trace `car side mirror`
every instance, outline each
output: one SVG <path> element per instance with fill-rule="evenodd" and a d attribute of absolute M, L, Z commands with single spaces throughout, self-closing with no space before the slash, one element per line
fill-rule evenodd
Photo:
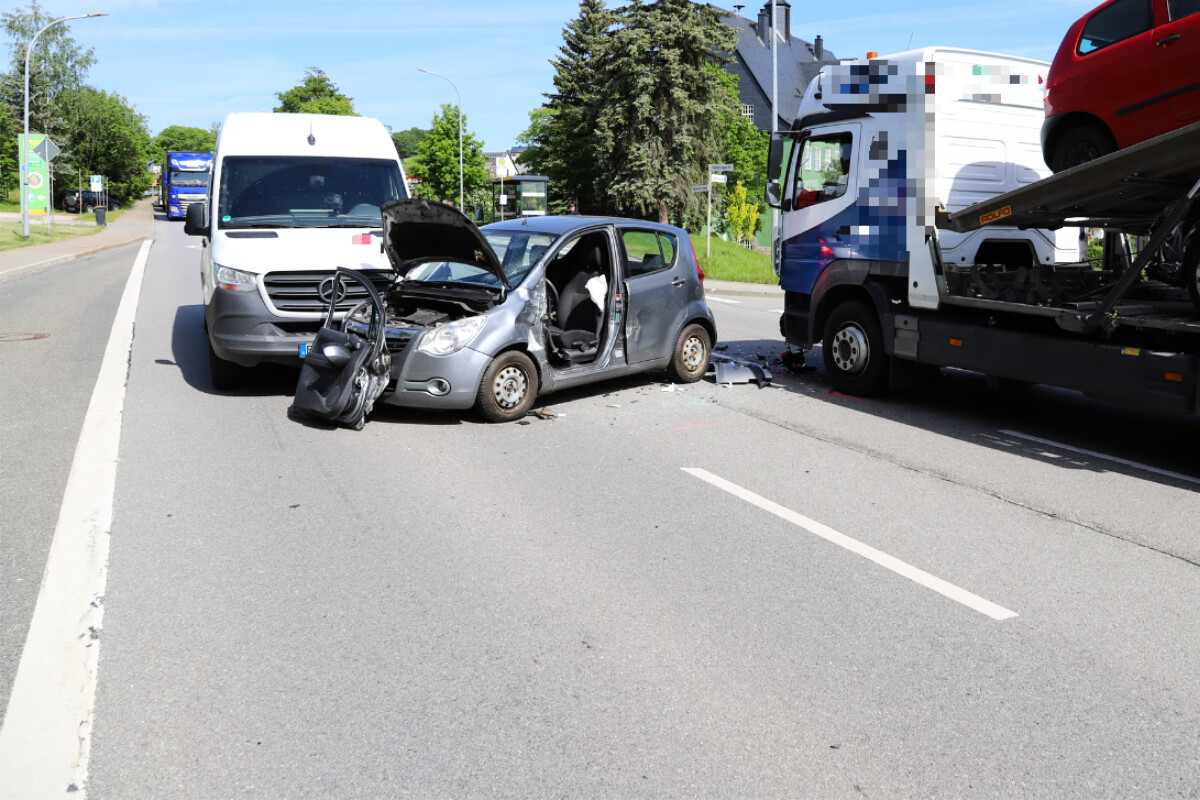
<path fill-rule="evenodd" d="M 205 236 L 209 234 L 205 222 L 205 211 L 206 203 L 200 202 L 189 205 L 186 211 L 184 228 L 185 234 L 193 236 Z"/>
<path fill-rule="evenodd" d="M 765 194 L 765 200 L 768 206 L 772 208 L 781 208 L 781 188 L 778 182 L 772 181 L 766 185 Z"/>

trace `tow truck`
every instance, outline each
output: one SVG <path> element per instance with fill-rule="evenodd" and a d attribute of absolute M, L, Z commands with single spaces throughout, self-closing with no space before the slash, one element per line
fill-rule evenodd
<path fill-rule="evenodd" d="M 828 376 L 835 389 L 862 397 L 917 383 L 946 367 L 982 372 L 994 382 L 1036 383 L 1079 391 L 1091 397 L 1157 412 L 1199 415 L 1200 281 L 1200 122 L 1054 175 L 1047 175 L 1036 144 L 1040 62 L 948 48 L 929 48 L 880 59 L 826 67 L 808 88 L 792 132 L 791 168 L 780 182 L 783 136 L 773 141 L 767 200 L 782 209 L 775 263 L 786 298 L 780 329 L 793 353 L 804 353 L 820 341 Z M 1103 229 L 1103 258 L 1092 264 L 1078 246 L 1080 230 Z"/>

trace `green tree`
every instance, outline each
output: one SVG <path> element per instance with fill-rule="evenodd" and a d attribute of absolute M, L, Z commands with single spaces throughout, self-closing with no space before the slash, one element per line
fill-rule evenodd
<path fill-rule="evenodd" d="M 705 181 L 706 165 L 722 154 L 720 116 L 728 96 L 718 76 L 707 66 L 728 61 L 718 53 L 732 52 L 736 45 L 736 30 L 719 22 L 719 10 L 684 0 L 658 0 L 649 4 L 634 0 L 620 14 L 621 25 L 609 36 L 608 55 L 601 71 L 602 92 L 606 99 L 597 116 L 596 134 L 598 175 L 608 199 L 618 212 L 635 216 L 656 216 L 660 222 L 669 222 L 673 213 L 683 223 L 699 221 L 698 207 L 689 187 Z"/>
<path fill-rule="evenodd" d="M 417 157 L 412 163 L 412 176 L 422 182 L 417 189 L 419 196 L 459 203 L 459 112 L 455 105 L 441 105 L 441 113 L 432 120 L 430 130 L 420 143 Z M 465 131 L 467 117 L 463 116 L 462 156 L 464 191 L 469 197 L 473 191 L 484 186 L 489 177 L 481 144 L 474 135 Z"/>
<path fill-rule="evenodd" d="M 738 77 L 712 65 L 710 69 L 718 76 L 727 95 L 726 101 L 720 115 L 722 136 L 721 147 L 722 151 L 721 162 L 732 164 L 734 169 L 727 174 L 730 185 L 740 183 L 745 186 L 747 197 L 757 199 L 764 197 L 766 180 L 766 168 L 770 142 L 770 133 L 757 128 L 750 119 L 742 116 L 737 92 Z M 761 226 L 761 216 L 756 216 L 746 238 L 754 235 Z M 732 192 L 726 194 L 723 219 L 728 218 Z M 725 226 L 722 220 L 717 227 Z"/>
<path fill-rule="evenodd" d="M 0 104 L 0 200 L 7 200 L 9 194 L 18 188 L 20 184 L 20 177 L 18 151 L 18 135 L 21 130 L 6 105 Z"/>
<path fill-rule="evenodd" d="M 547 95 L 547 104 L 531 112 L 530 125 L 519 141 L 530 149 L 521 158 L 531 171 L 548 176 L 552 212 L 561 213 L 573 202 L 585 213 L 605 213 L 611 210 L 607 196 L 598 190 L 596 139 L 597 118 L 608 99 L 602 80 L 611 32 L 618 18 L 601 0 L 582 0 L 578 17 L 564 28 L 562 45 L 557 56 L 550 60 L 554 68 L 554 92 Z"/>
<path fill-rule="evenodd" d="M 29 122 L 31 131 L 46 134 L 58 144 L 65 123 L 62 99 L 66 93 L 79 89 L 88 70 L 95 62 L 93 50 L 80 48 L 71 36 L 68 23 L 60 23 L 41 33 L 32 52 L 29 75 Z M 34 0 L 27 7 L 14 9 L 0 14 L 0 21 L 10 41 L 13 61 L 10 70 L 0 74 L 0 102 L 7 106 L 11 116 L 22 130 L 24 121 L 24 88 L 26 47 L 35 33 L 55 18 Z"/>
<path fill-rule="evenodd" d="M 145 119 L 133 109 L 123 97 L 87 87 L 66 94 L 63 100 L 67 125 L 64 131 L 64 155 L 79 175 L 102 175 L 106 178 L 110 196 L 126 202 L 141 195 L 150 184 L 150 176 L 146 168 L 150 141 Z"/>
<path fill-rule="evenodd" d="M 745 243 L 752 239 L 760 220 L 759 205 L 748 202 L 747 189 L 740 181 L 734 184 L 734 188 L 727 195 L 725 207 L 725 227 L 730 236 L 737 242 Z"/>
<path fill-rule="evenodd" d="M 405 131 L 393 132 L 391 136 L 399 156 L 402 160 L 411 158 L 417 155 L 421 141 L 430 131 L 413 127 Z"/>
<path fill-rule="evenodd" d="M 196 152 L 212 152 L 215 148 L 215 139 L 211 131 L 194 127 L 176 126 L 168 126 L 152 139 L 148 155 L 151 162 L 165 166 L 166 162 L 166 153 L 173 151 Z"/>
<path fill-rule="evenodd" d="M 272 110 L 278 113 L 303 113 L 356 116 L 351 99 L 340 93 L 338 89 L 320 68 L 312 67 L 306 70 L 305 77 L 301 84 L 285 92 L 275 94 L 281 104 Z"/>

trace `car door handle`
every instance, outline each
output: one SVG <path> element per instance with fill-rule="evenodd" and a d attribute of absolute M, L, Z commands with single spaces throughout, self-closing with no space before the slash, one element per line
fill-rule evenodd
<path fill-rule="evenodd" d="M 685 280 L 681 278 L 675 278 L 671 283 L 671 285 L 676 287 L 685 285 Z"/>
<path fill-rule="evenodd" d="M 1182 35 L 1178 34 L 1174 34 L 1156 42 L 1156 46 L 1158 47 L 1166 45 L 1180 39 Z"/>

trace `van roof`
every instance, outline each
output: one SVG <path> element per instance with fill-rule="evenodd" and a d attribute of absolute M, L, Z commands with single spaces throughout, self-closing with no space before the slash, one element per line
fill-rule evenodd
<path fill-rule="evenodd" d="M 367 158 L 399 160 L 394 144 L 381 122 L 373 118 L 330 115 L 257 112 L 230 113 L 222 124 L 216 150 L 221 157 L 232 155 L 263 155 L 337 157 L 352 156 Z"/>

